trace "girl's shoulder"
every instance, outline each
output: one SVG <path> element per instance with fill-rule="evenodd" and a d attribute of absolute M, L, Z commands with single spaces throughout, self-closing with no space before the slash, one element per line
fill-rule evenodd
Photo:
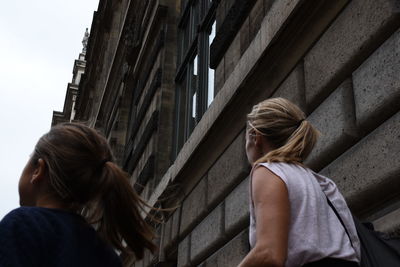
<path fill-rule="evenodd" d="M 300 173 L 299 172 L 304 174 L 304 172 L 311 173 L 313 172 L 308 168 L 302 165 L 298 164 L 282 162 L 261 162 L 263 163 L 259 163 L 255 166 L 252 168 L 254 169 L 259 167 L 262 166 L 269 169 L 269 170 L 273 172 L 277 175 L 282 178 L 288 174 L 296 173 Z"/>
<path fill-rule="evenodd" d="M 291 163 L 281 162 L 265 162 L 259 163 L 253 167 L 253 170 L 262 166 L 268 169 L 276 175 L 283 180 L 288 187 L 293 186 L 298 186 L 306 180 L 311 180 L 314 178 L 314 174 L 312 170 L 303 165 Z M 304 179 L 304 177 L 308 177 L 308 179 Z M 298 179 L 301 177 L 303 179 Z"/>
<path fill-rule="evenodd" d="M 298 164 L 294 163 L 284 162 L 261 162 L 256 165 L 270 166 L 274 166 L 282 168 L 290 168 L 299 169 L 297 168 L 303 169 L 307 169 L 309 168 L 304 165 L 299 163 Z"/>
<path fill-rule="evenodd" d="M 11 222 L 17 222 L 21 220 L 25 221 L 31 217 L 34 217 L 37 212 L 35 211 L 35 207 L 20 207 L 11 211 L 7 214 L 4 217 L 0 222 L 0 224 L 10 223 Z"/>
<path fill-rule="evenodd" d="M 10 228 L 16 228 L 20 230 L 28 228 L 31 230 L 34 228 L 38 228 L 39 232 L 43 230 L 45 225 L 51 228 L 55 227 L 58 225 L 68 224 L 70 222 L 81 221 L 85 221 L 82 217 L 76 214 L 69 212 L 61 210 L 45 208 L 41 207 L 32 207 L 24 206 L 15 209 L 9 212 L 0 222 L 0 227 L 3 228 L 7 227 Z"/>
<path fill-rule="evenodd" d="M 0 222 L 0 266 L 29 266 L 29 260 L 39 253 L 40 242 L 41 238 L 40 229 L 40 224 L 38 224 L 35 209 L 30 207 L 20 207 L 9 212 Z"/>
<path fill-rule="evenodd" d="M 15 209 L 6 214 L 2 220 L 9 219 L 16 219 L 21 217 L 28 218 L 26 217 L 31 217 L 42 216 L 46 214 L 51 214 L 55 212 L 58 213 L 65 213 L 64 211 L 40 207 L 26 206 L 22 206 L 20 207 Z"/>
<path fill-rule="evenodd" d="M 0 222 L 0 232 L 8 231 L 14 234 L 22 234 L 34 231 L 36 228 L 40 229 L 40 223 L 46 215 L 43 214 L 40 208 L 34 207 L 20 207 L 11 211 L 7 214 L 4 217 Z"/>

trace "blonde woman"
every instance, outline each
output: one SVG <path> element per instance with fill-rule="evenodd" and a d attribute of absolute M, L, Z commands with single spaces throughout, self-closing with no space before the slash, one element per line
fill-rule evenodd
<path fill-rule="evenodd" d="M 249 161 L 252 165 L 250 193 L 250 219 L 249 238 L 251 250 L 239 266 L 285 266 L 289 267 L 300 266 L 358 266 L 360 259 L 360 245 L 352 217 L 345 201 L 333 181 L 314 172 L 302 164 L 304 160 L 311 151 L 317 139 L 318 131 L 306 120 L 305 115 L 296 105 L 283 98 L 272 98 L 255 105 L 248 116 L 246 136 L 246 152 Z M 328 203 L 327 197 L 336 209 L 348 231 L 343 226 Z"/>

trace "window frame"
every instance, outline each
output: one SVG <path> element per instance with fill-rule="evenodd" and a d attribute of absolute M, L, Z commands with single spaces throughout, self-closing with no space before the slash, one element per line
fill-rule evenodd
<path fill-rule="evenodd" d="M 210 45 L 209 37 L 216 22 L 216 9 L 218 1 L 204 0 L 187 0 L 181 2 L 186 4 L 182 10 L 180 19 L 178 24 L 177 71 L 175 79 L 176 89 L 176 105 L 174 135 L 172 157 L 174 160 L 181 149 L 206 111 L 209 106 L 209 78 L 210 69 L 209 65 Z M 197 56 L 197 73 L 196 86 L 193 85 L 193 70 L 192 63 Z M 194 89 L 196 94 L 195 103 L 195 108 L 193 105 L 192 95 L 194 95 L 193 91 Z M 191 115 L 193 108 L 195 109 L 194 123 Z M 185 34 L 189 36 L 189 40 L 185 39 Z M 185 107 L 184 111 L 180 110 Z M 184 106 L 182 102 L 185 101 Z"/>

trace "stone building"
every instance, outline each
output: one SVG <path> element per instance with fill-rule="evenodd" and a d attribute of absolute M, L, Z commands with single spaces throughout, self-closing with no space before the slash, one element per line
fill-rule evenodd
<path fill-rule="evenodd" d="M 82 51 L 79 55 L 78 59 L 74 61 L 72 82 L 68 83 L 66 95 L 62 113 L 59 111 L 53 111 L 52 126 L 53 126 L 59 123 L 66 122 L 70 122 L 74 120 L 75 116 L 75 106 L 78 90 L 79 85 L 81 78 L 85 71 L 86 64 L 85 57 L 87 46 L 88 38 L 89 36 L 88 29 L 86 29 L 82 43 L 83 46 Z"/>
<path fill-rule="evenodd" d="M 297 104 L 306 112 L 308 118 L 323 134 L 306 163 L 315 170 L 332 178 L 339 186 L 353 212 L 361 218 L 373 221 L 378 229 L 389 232 L 399 231 L 400 219 L 400 126 L 400 1 L 396 0 L 219 0 L 178 0 L 120 1 L 101 0 L 93 21 L 86 54 L 86 70 L 79 86 L 75 119 L 103 131 L 113 148 L 118 162 L 131 176 L 131 181 L 140 194 L 152 204 L 166 208 L 177 207 L 174 211 L 164 212 L 165 223 L 158 226 L 160 251 L 155 255 L 148 255 L 135 266 L 235 266 L 248 253 L 248 177 L 250 169 L 246 159 L 244 134 L 246 115 L 253 105 L 266 98 L 277 96 L 285 97 Z"/>

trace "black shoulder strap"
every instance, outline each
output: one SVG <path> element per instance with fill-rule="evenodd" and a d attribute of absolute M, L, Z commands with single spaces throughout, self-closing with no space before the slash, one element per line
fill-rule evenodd
<path fill-rule="evenodd" d="M 337 211 L 327 196 L 326 197 L 328 204 L 332 209 L 342 225 L 349 239 L 351 246 L 354 247 L 353 244 L 352 240 L 346 227 L 342 219 Z"/>

